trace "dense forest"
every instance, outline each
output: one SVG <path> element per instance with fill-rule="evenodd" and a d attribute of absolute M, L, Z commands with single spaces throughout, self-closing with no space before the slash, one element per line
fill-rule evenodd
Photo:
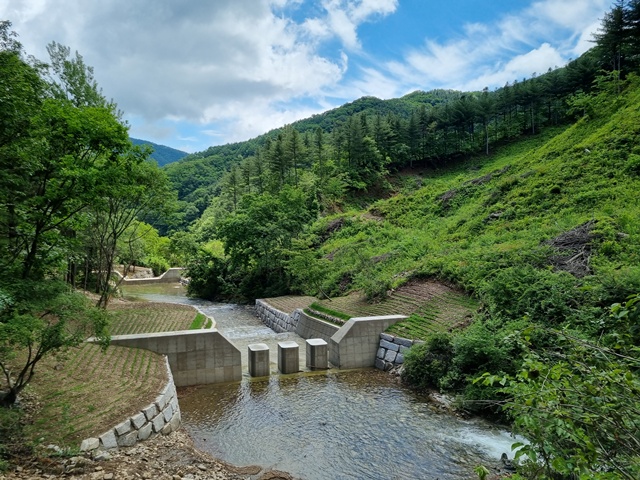
<path fill-rule="evenodd" d="M 371 302 L 379 302 L 410 280 L 433 279 L 455 286 L 476 298 L 481 306 L 467 328 L 435 334 L 408 353 L 402 378 L 417 388 L 436 388 L 456 395 L 461 409 L 492 415 L 506 421 L 531 442 L 517 453 L 525 461 L 514 478 L 640 478 L 640 308 L 640 48 L 640 1 L 617 2 L 603 20 L 591 50 L 564 66 L 509 83 L 494 91 L 463 92 L 444 90 L 416 92 L 399 99 L 383 100 L 367 97 L 243 142 L 210 148 L 158 169 L 146 149 L 131 145 L 115 104 L 104 99 L 82 57 L 56 44 L 50 45 L 51 65 L 27 59 L 5 21 L 0 32 L 0 87 L 10 93 L 0 98 L 3 115 L 0 133 L 0 160 L 2 164 L 0 227 L 3 267 L 19 282 L 0 284 L 0 364 L 10 385 L 5 360 L 19 345 L 42 345 L 43 332 L 55 339 L 51 349 L 76 341 L 64 328 L 72 292 L 64 284 L 97 291 L 104 307 L 114 289 L 107 276 L 114 263 L 149 265 L 159 272 L 174 264 L 188 267 L 190 294 L 205 298 L 250 301 L 260 297 L 299 293 L 327 299 L 359 291 Z M 101 317 L 95 314 L 94 328 L 101 332 Z M 28 381 L 29 363 L 21 375 Z"/>

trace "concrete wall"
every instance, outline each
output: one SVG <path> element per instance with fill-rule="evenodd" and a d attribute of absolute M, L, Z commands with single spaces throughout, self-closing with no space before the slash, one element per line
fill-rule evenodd
<path fill-rule="evenodd" d="M 155 400 L 140 411 L 114 427 L 105 432 L 97 438 L 88 438 L 82 441 L 80 447 L 81 451 L 90 451 L 98 449 L 109 449 L 126 446 L 132 446 L 139 441 L 143 441 L 157 434 L 168 434 L 178 429 L 181 423 L 181 415 L 173 377 L 166 356 L 165 358 L 168 374 L 168 382 Z"/>
<path fill-rule="evenodd" d="M 144 278 L 136 278 L 134 279 L 123 277 L 119 271 L 115 270 L 112 273 L 117 276 L 119 281 L 121 280 L 123 284 L 130 285 L 144 285 L 160 283 L 179 283 L 182 279 L 182 273 L 184 269 L 179 267 L 175 267 L 168 270 L 158 277 Z"/>
<path fill-rule="evenodd" d="M 381 337 L 386 328 L 407 317 L 400 315 L 351 318 L 342 328 L 330 323 L 307 315 L 300 309 L 295 310 L 291 315 L 276 309 L 263 300 L 256 300 L 256 313 L 266 326 L 278 333 L 285 332 L 294 332 L 304 339 L 315 338 L 321 338 L 327 341 L 329 349 L 329 362 L 335 367 L 346 369 L 379 366 L 377 367 L 387 371 L 392 366 L 379 362 L 377 357 L 380 353 Z M 402 354 L 399 358 L 400 344 L 396 347 L 391 346 L 384 350 L 383 363 L 388 358 L 393 365 L 403 362 Z M 393 345 L 392 336 L 387 335 L 387 342 Z"/>
<path fill-rule="evenodd" d="M 395 336 L 385 333 L 381 333 L 379 345 L 375 361 L 375 367 L 381 370 L 387 371 L 396 366 L 402 365 L 404 362 L 404 354 L 409 350 L 412 345 L 419 343 L 424 343 L 420 340 L 413 340 Z"/>
<path fill-rule="evenodd" d="M 297 318 L 297 323 L 295 331 L 296 334 L 305 339 L 316 338 L 320 338 L 329 343 L 332 336 L 336 334 L 341 327 L 322 320 L 307 316 L 300 308 L 293 313 Z"/>
<path fill-rule="evenodd" d="M 190 330 L 169 332 L 114 336 L 110 338 L 112 344 L 130 347 L 147 349 L 167 356 L 173 375 L 175 386 L 179 387 L 192 385 L 240 381 L 242 376 L 241 352 L 214 328 L 205 330 Z"/>
<path fill-rule="evenodd" d="M 332 336 L 329 343 L 330 363 L 339 368 L 344 369 L 370 367 L 375 366 L 376 357 L 380 342 L 380 334 L 390 326 L 407 317 L 398 314 L 390 316 L 364 317 L 352 318 Z"/>

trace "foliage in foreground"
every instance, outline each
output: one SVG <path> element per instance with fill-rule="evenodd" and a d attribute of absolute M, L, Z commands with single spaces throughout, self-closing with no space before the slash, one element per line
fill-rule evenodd
<path fill-rule="evenodd" d="M 3 297 L 3 302 L 0 306 L 0 369 L 3 375 L 2 384 L 6 387 L 0 390 L 0 406 L 11 406 L 16 400 L 18 395 L 32 379 L 37 365 L 43 357 L 64 349 L 78 345 L 92 334 L 107 342 L 106 327 L 107 320 L 105 312 L 93 307 L 87 297 L 74 291 L 64 282 L 39 282 L 14 280 L 9 284 L 0 284 L 0 293 Z M 13 365 L 17 359 L 19 367 L 14 370 Z"/>
<path fill-rule="evenodd" d="M 73 56 L 68 48 L 53 42 L 47 47 L 50 65 L 25 54 L 9 21 L 0 21 L 0 166 L 0 266 L 9 282 L 0 282 L 0 364 L 6 389 L 0 395 L 0 405 L 11 405 L 33 376 L 36 364 L 46 355 L 77 344 L 91 334 L 104 335 L 104 312 L 89 308 L 87 297 L 72 292 L 72 288 L 94 289 L 99 297 L 98 306 L 105 308 L 113 291 L 111 273 L 118 260 L 131 259 L 133 246 L 140 238 L 143 217 L 163 212 L 171 197 L 166 176 L 154 163 L 148 161 L 149 149 L 132 147 L 128 137 L 128 128 L 114 102 L 105 99 L 93 76 L 93 71 L 78 53 Z M 12 360 L 25 362 L 14 370 L 9 366 Z"/>
<path fill-rule="evenodd" d="M 507 397 L 502 406 L 513 420 L 514 431 L 532 442 L 527 445 L 516 444 L 516 458 L 526 456 L 529 461 L 521 468 L 526 478 L 636 479 L 640 477 L 640 403 L 640 385 L 639 310 L 640 294 L 629 297 L 623 304 L 616 303 L 612 306 L 610 315 L 602 326 L 602 334 L 597 341 L 586 340 L 566 331 L 549 331 L 555 338 L 555 348 L 540 352 L 529 348 L 531 329 L 525 330 L 521 338 L 527 348 L 524 361 L 515 375 L 501 376 L 486 374 L 476 380 L 485 384 L 501 386 L 500 392 Z"/>

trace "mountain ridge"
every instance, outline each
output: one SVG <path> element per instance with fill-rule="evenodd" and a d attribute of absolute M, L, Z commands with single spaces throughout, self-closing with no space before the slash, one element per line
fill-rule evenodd
<path fill-rule="evenodd" d="M 133 145 L 148 145 L 152 147 L 154 152 L 149 156 L 157 162 L 158 166 L 162 167 L 169 164 L 180 160 L 188 155 L 188 153 L 168 146 L 159 144 L 146 140 L 130 137 L 130 139 Z"/>

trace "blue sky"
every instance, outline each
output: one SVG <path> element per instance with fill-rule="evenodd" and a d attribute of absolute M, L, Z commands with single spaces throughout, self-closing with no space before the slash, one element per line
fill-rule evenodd
<path fill-rule="evenodd" d="M 299 119 L 331 109 L 366 95 L 385 99 L 399 97 L 413 91 L 440 88 L 467 90 L 493 89 L 564 64 L 592 47 L 591 39 L 605 13 L 611 9 L 611 0 L 350 0 L 101 0 L 3 0 L 0 4 L 0 19 L 11 21 L 27 52 L 46 61 L 46 45 L 54 40 L 79 52 L 93 69 L 104 94 L 118 103 L 131 127 L 130 135 L 190 152 L 202 151 L 210 146 L 246 140 Z"/>

